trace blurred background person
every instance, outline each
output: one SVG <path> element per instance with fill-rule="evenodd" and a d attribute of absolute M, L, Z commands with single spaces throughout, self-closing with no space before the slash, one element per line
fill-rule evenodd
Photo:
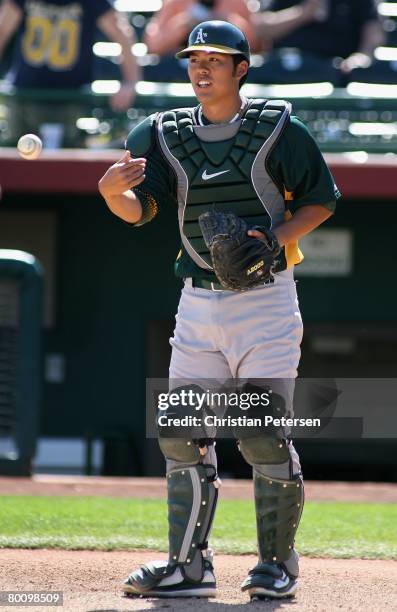
<path fill-rule="evenodd" d="M 252 52 L 259 54 L 271 51 L 275 40 L 312 21 L 319 8 L 320 0 L 304 0 L 301 4 L 278 11 L 255 12 L 250 9 L 248 0 L 164 0 L 163 6 L 151 19 L 146 26 L 143 37 L 143 42 L 147 45 L 149 53 L 159 56 L 158 60 L 151 65 L 145 67 L 145 80 L 173 82 L 186 81 L 186 60 L 175 60 L 175 52 L 187 44 L 188 33 L 200 22 L 217 19 L 225 20 L 234 24 L 243 30 L 249 41 Z M 251 74 L 257 83 L 266 82 L 266 76 L 256 71 Z"/>
<path fill-rule="evenodd" d="M 323 61 L 324 65 L 332 61 L 334 67 L 346 74 L 357 68 L 365 68 L 371 64 L 375 48 L 383 44 L 385 37 L 378 13 L 376 0 L 319 0 L 319 5 L 316 10 L 312 21 L 278 38 L 275 42 L 275 48 L 298 48 L 302 53 L 302 58 L 314 58 L 319 62 Z M 271 0 L 265 7 L 272 11 L 279 11 L 298 6 L 302 3 L 298 0 Z"/>
<path fill-rule="evenodd" d="M 147 46 L 150 53 L 155 53 L 161 55 L 173 54 L 185 44 L 189 34 L 196 24 L 204 21 L 216 19 L 227 20 L 241 29 L 247 37 L 253 49 L 256 44 L 254 26 L 252 22 L 252 14 L 248 7 L 246 0 L 164 0 L 162 8 L 155 14 L 146 26 L 143 41 Z"/>
<path fill-rule="evenodd" d="M 122 53 L 120 65 L 121 73 L 121 85 L 119 91 L 112 96 L 110 103 L 114 111 L 124 111 L 132 104 L 135 92 L 135 86 L 138 76 L 138 68 L 131 52 L 131 46 L 135 39 L 133 29 L 124 16 L 116 12 L 108 0 L 2 0 L 0 7 L 0 58 L 8 42 L 16 34 L 15 46 L 10 68 L 5 77 L 5 82 L 16 88 L 15 102 L 18 102 L 18 89 L 75 90 L 93 81 L 93 68 L 94 58 L 92 49 L 98 27 L 109 40 L 120 44 Z M 27 110 L 25 103 L 14 105 L 12 117 L 17 132 L 15 137 L 27 131 L 36 131 L 43 117 L 43 99 L 37 106 L 32 100 Z M 75 128 L 71 123 L 75 122 L 76 105 L 68 103 L 51 103 L 45 104 L 46 121 L 66 123 L 64 140 L 67 145 L 74 144 L 71 140 L 76 137 Z"/>
<path fill-rule="evenodd" d="M 161 55 L 173 54 L 185 44 L 189 33 L 196 24 L 203 21 L 216 19 L 225 20 L 234 24 L 244 32 L 248 39 L 253 53 L 271 49 L 272 41 L 311 21 L 319 7 L 320 0 L 305 0 L 299 5 L 275 12 L 271 11 L 256 13 L 250 10 L 247 0 L 164 0 L 163 7 L 155 14 L 146 27 L 143 41 L 147 45 L 149 52 Z"/>
<path fill-rule="evenodd" d="M 256 47 L 256 51 L 262 52 L 271 50 L 275 42 L 293 32 L 297 29 L 316 20 L 322 5 L 322 0 L 304 0 L 280 10 L 267 10 L 252 14 L 252 20 L 254 24 Z"/>

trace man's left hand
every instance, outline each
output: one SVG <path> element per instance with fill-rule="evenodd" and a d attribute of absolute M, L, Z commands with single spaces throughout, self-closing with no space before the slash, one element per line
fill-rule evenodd
<path fill-rule="evenodd" d="M 357 52 L 352 54 L 341 62 L 340 68 L 343 73 L 348 73 L 357 68 L 368 68 L 371 64 L 371 60 L 370 56 L 365 53 Z"/>

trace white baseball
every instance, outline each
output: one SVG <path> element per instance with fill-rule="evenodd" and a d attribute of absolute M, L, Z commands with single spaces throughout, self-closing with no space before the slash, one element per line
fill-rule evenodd
<path fill-rule="evenodd" d="M 37 135 L 33 134 L 25 134 L 18 139 L 17 148 L 18 152 L 21 157 L 27 160 L 33 160 L 38 158 L 42 150 L 42 141 Z"/>

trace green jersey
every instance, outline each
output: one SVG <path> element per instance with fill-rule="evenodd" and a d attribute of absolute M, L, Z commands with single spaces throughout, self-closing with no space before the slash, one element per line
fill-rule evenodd
<path fill-rule="evenodd" d="M 159 122 L 158 116 L 152 115 L 132 130 L 127 139 L 127 147 L 134 156 L 145 156 L 147 160 L 144 182 L 134 189 L 142 204 L 143 214 L 136 226 L 143 225 L 154 218 L 159 208 L 170 206 L 182 208 L 182 223 L 180 223 L 182 246 L 175 268 L 177 276 L 212 279 L 216 280 L 203 251 L 192 211 L 202 211 L 211 203 L 219 208 L 227 204 L 228 208 L 254 225 L 271 225 L 276 219 L 276 225 L 293 214 L 304 205 L 320 205 L 334 211 L 339 192 L 317 145 L 305 126 L 295 117 L 288 117 L 278 135 L 272 142 L 265 157 L 258 156 L 266 140 L 266 127 L 269 134 L 276 131 L 278 119 L 274 119 L 274 110 L 267 111 L 270 123 L 262 109 L 267 109 L 265 101 L 250 100 L 251 114 L 257 108 L 261 118 L 265 117 L 264 131 L 258 133 L 258 114 L 252 119 L 247 111 L 246 120 L 221 142 L 200 142 L 200 127 L 195 127 L 197 137 L 186 128 L 186 123 L 194 124 L 198 109 L 178 109 L 164 113 Z M 275 219 L 267 211 L 263 194 L 258 193 L 258 187 L 247 169 L 244 176 L 240 171 L 244 161 L 260 176 L 262 163 L 264 173 L 268 178 L 266 195 L 274 200 L 274 191 L 283 205 Z M 296 242 L 285 246 L 282 270 L 300 262 L 302 257 Z M 227 159 L 229 165 L 211 165 L 220 153 L 220 161 Z M 185 194 L 181 197 L 181 185 L 186 182 Z M 182 128 L 177 130 L 177 120 L 172 120 L 179 117 Z M 191 163 L 196 157 L 196 168 Z M 226 150 L 223 156 L 222 147 Z"/>

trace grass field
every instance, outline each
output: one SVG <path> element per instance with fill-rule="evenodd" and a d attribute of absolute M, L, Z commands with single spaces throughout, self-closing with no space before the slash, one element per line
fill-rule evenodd
<path fill-rule="evenodd" d="M 0 547 L 21 548 L 48 548 L 122 550 L 136 548 L 167 549 L 166 500 L 152 499 L 148 500 L 98 497 L 58 497 L 2 496 L 0 503 Z M 388 504 L 314 503 L 307 502 L 297 540 L 297 548 L 303 554 L 314 556 L 355 558 L 397 558 L 397 505 Z M 217 552 L 234 553 L 252 553 L 256 551 L 254 510 L 252 502 L 236 500 L 220 500 L 210 543 Z"/>

